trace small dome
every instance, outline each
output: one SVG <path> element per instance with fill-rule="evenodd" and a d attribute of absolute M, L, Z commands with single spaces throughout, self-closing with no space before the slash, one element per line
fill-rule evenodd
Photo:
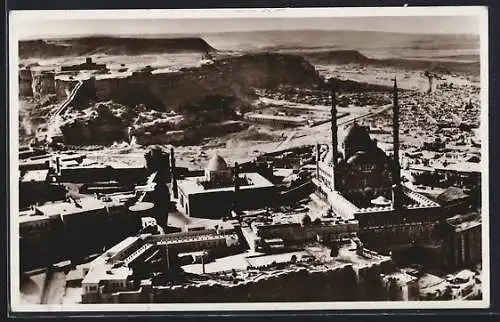
<path fill-rule="evenodd" d="M 206 170 L 211 171 L 223 171 L 228 170 L 228 166 L 226 162 L 220 155 L 216 154 L 211 158 L 206 168 Z"/>
<path fill-rule="evenodd" d="M 386 206 L 391 204 L 392 202 L 383 196 L 380 196 L 375 199 L 371 200 L 371 203 L 378 206 Z"/>

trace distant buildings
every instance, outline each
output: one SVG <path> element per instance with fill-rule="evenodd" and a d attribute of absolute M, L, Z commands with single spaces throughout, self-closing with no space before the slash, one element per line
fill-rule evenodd
<path fill-rule="evenodd" d="M 68 71 L 72 71 L 97 70 L 105 70 L 106 68 L 106 64 L 97 64 L 93 62 L 91 57 L 87 57 L 84 63 L 73 65 L 71 65 L 61 66 L 61 71 L 64 72 Z"/>

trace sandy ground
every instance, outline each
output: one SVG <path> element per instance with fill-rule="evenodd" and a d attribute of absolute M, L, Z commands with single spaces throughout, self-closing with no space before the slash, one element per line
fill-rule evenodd
<path fill-rule="evenodd" d="M 247 140 L 242 133 L 233 133 L 219 137 L 207 139 L 198 146 L 181 146 L 175 147 L 176 159 L 176 164 L 181 167 L 186 167 L 194 169 L 203 169 L 215 152 L 220 155 L 229 163 L 250 161 L 263 153 L 269 153 L 280 149 L 284 149 L 319 143 L 329 143 L 331 139 L 330 122 L 314 127 L 304 126 L 300 127 L 283 129 L 274 129 L 264 126 L 258 126 L 257 130 L 273 135 L 278 139 L 270 141 Z M 100 150 L 86 152 L 90 159 L 102 162 L 118 160 L 132 165 L 144 165 L 144 154 L 149 147 L 133 147 L 123 144 L 113 147 L 107 147 Z M 339 135 L 341 138 L 347 126 L 352 123 L 354 119 L 361 120 L 371 114 L 381 113 L 389 109 L 391 104 L 379 107 L 372 106 L 339 108 L 339 112 L 348 112 L 349 115 L 339 119 Z"/>

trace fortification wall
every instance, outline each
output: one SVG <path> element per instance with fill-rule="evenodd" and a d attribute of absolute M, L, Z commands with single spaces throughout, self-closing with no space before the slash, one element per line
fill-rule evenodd
<path fill-rule="evenodd" d="M 56 92 L 55 73 L 39 73 L 33 75 L 32 90 L 34 96 L 43 96 L 51 94 L 55 94 Z"/>
<path fill-rule="evenodd" d="M 276 273 L 268 276 L 263 276 L 251 281 L 241 281 L 231 285 L 214 284 L 214 282 L 208 282 L 204 284 L 164 287 L 143 288 L 139 291 L 115 293 L 109 300 L 114 303 L 152 303 L 207 302 L 235 302 L 308 301 L 357 301 L 361 300 L 371 301 L 384 300 L 388 298 L 388 292 L 379 274 L 393 271 L 392 263 L 387 260 L 359 269 L 349 265 L 319 271 L 309 270 L 305 268 L 298 268 Z"/>
<path fill-rule="evenodd" d="M 299 56 L 271 54 L 261 54 L 230 58 L 210 65 L 205 65 L 201 67 L 185 69 L 180 72 L 160 74 L 137 74 L 124 78 L 114 78 L 98 79 L 95 84 L 97 101 L 104 101 L 112 100 L 125 105 L 134 106 L 138 104 L 144 104 L 151 108 L 174 110 L 178 110 L 185 104 L 198 101 L 209 95 L 216 95 L 239 98 L 240 104 L 253 95 L 253 88 L 263 87 L 261 88 L 275 87 L 282 84 L 295 85 L 313 85 L 319 83 L 319 77 L 314 67 Z"/>
<path fill-rule="evenodd" d="M 74 87 L 77 85 L 78 81 L 76 80 L 68 80 L 56 79 L 55 82 L 55 92 L 57 99 L 58 102 L 62 102 L 67 99 Z"/>
<path fill-rule="evenodd" d="M 410 246 L 414 244 L 424 245 L 431 243 L 437 239 L 436 232 L 437 222 L 423 222 L 421 223 L 411 223 L 400 225 L 375 227 L 367 229 L 360 229 L 359 237 L 369 249 L 385 252 L 389 251 L 392 246 L 400 246 L 405 245 Z"/>
<path fill-rule="evenodd" d="M 22 96 L 26 96 L 28 97 L 33 96 L 33 90 L 32 85 L 33 79 L 31 70 L 27 69 L 23 69 L 19 70 L 19 95 Z"/>

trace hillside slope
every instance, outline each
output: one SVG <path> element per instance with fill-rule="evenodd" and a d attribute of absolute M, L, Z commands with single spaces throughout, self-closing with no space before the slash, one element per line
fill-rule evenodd
<path fill-rule="evenodd" d="M 298 52 L 292 52 L 295 54 L 304 56 L 309 61 L 314 64 L 321 64 L 325 65 L 336 64 L 359 64 L 377 67 L 392 67 L 411 70 L 426 70 L 445 74 L 456 73 L 463 73 L 479 75 L 480 65 L 479 60 L 467 62 L 455 61 L 450 58 L 446 59 L 438 59 L 434 60 L 428 59 L 402 59 L 396 58 L 378 59 L 370 58 L 356 50 L 334 50 L 332 51 Z"/>

